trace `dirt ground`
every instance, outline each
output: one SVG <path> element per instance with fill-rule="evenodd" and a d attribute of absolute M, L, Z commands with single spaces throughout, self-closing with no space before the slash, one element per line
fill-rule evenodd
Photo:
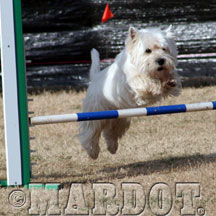
<path fill-rule="evenodd" d="M 31 154 L 31 162 L 37 165 L 32 165 L 32 182 L 37 183 L 62 183 L 63 188 L 59 193 L 59 204 L 63 210 L 64 208 L 63 200 L 67 200 L 71 183 L 82 183 L 86 197 L 86 202 L 89 209 L 94 208 L 94 194 L 92 189 L 94 184 L 100 182 L 111 183 L 115 186 L 117 193 L 117 200 L 121 210 L 122 202 L 122 183 L 136 183 L 143 186 L 146 199 L 146 204 L 145 209 L 142 215 L 157 215 L 155 211 L 151 209 L 151 191 L 154 185 L 167 185 L 171 192 L 172 198 L 172 207 L 168 215 L 181 215 L 182 208 L 185 203 L 179 198 L 177 189 L 179 184 L 189 184 L 199 186 L 200 194 L 193 198 L 193 215 L 215 215 L 216 193 L 216 115 L 216 111 L 203 111 L 203 112 L 176 114 L 169 115 L 133 118 L 131 126 L 128 132 L 122 139 L 119 144 L 119 148 L 116 154 L 112 155 L 106 150 L 106 146 L 102 137 L 100 144 L 101 146 L 101 152 L 97 160 L 90 159 L 85 151 L 80 144 L 76 135 L 78 132 L 78 123 L 71 123 L 37 126 L 30 128 L 30 135 L 37 138 L 30 143 L 30 148 L 37 151 Z M 85 92 L 67 92 L 63 91 L 55 93 L 46 92 L 36 95 L 28 95 L 35 100 L 29 103 L 29 111 L 34 111 L 34 116 L 67 113 L 80 112 L 82 100 L 85 96 Z M 216 88 L 214 87 L 196 88 L 184 88 L 180 97 L 174 98 L 170 98 L 157 105 L 163 105 L 187 103 L 211 101 L 215 100 Z M 30 199 L 30 191 L 19 187 L 19 190 L 23 190 L 26 195 L 26 203 L 20 208 L 12 206 L 8 200 L 11 191 L 18 188 L 0 188 L 0 215 L 29 215 Z M 0 136 L 0 179 L 6 179 L 6 169 L 2 107 L 0 113 L 0 127 L 1 131 Z M 91 215 L 95 213 L 90 210 Z M 107 215 L 114 215 L 108 212 Z M 124 214 L 119 211 L 119 215 Z M 206 213 L 202 214 L 205 209 Z M 194 190 L 191 194 L 195 194 Z"/>

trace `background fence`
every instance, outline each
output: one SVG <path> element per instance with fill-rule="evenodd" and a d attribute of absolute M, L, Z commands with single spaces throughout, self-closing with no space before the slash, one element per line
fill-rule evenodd
<path fill-rule="evenodd" d="M 184 0 L 180 1 L 160 0 L 114 0 L 110 1 L 90 0 L 22 0 L 23 6 L 23 16 L 26 56 L 27 60 L 27 77 L 29 90 L 73 88 L 81 88 L 87 86 L 90 55 L 90 51 L 93 47 L 99 50 L 102 59 L 112 59 L 123 47 L 129 25 L 133 25 L 138 28 L 142 28 L 150 26 L 158 26 L 165 28 L 172 24 L 177 37 L 177 43 L 180 55 L 185 54 L 205 54 L 196 56 L 182 56 L 179 60 L 178 71 L 182 77 L 184 86 L 194 86 L 216 84 L 216 68 L 215 64 L 216 58 L 216 0 Z M 114 14 L 114 18 L 102 25 L 101 19 L 106 3 L 109 3 L 111 9 Z M 102 67 L 107 66 L 111 61 L 103 61 Z"/>

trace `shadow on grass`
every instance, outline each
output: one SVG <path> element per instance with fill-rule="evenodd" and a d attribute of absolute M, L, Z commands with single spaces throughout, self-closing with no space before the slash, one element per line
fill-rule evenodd
<path fill-rule="evenodd" d="M 216 162 L 216 153 L 213 154 L 205 155 L 198 154 L 181 157 L 174 157 L 155 160 L 140 162 L 133 163 L 125 165 L 113 167 L 104 168 L 104 169 L 99 171 L 106 173 L 112 173 L 112 175 L 108 177 L 111 178 L 117 178 L 132 177 L 140 175 L 147 175 L 160 172 L 164 173 L 164 172 L 168 173 L 174 170 L 186 170 L 190 168 L 198 167 L 202 164 L 206 164 L 214 162 Z M 123 170 L 122 174 L 121 170 Z"/>
<path fill-rule="evenodd" d="M 111 167 L 107 167 L 103 169 L 94 172 L 82 173 L 73 174 L 57 173 L 50 174 L 48 175 L 44 173 L 35 177 L 34 180 L 40 180 L 40 178 L 50 180 L 50 178 L 57 180 L 61 179 L 61 182 L 67 184 L 69 180 L 75 182 L 84 182 L 82 183 L 90 182 L 94 182 L 103 180 L 120 179 L 127 177 L 135 177 L 141 175 L 149 175 L 155 173 L 168 173 L 172 171 L 188 170 L 195 167 L 199 167 L 202 164 L 206 164 L 216 162 L 216 153 L 212 154 L 204 155 L 199 154 L 181 157 L 174 157 L 155 160 L 148 161 L 144 161 L 117 166 Z M 64 180 L 65 177 L 66 183 Z"/>

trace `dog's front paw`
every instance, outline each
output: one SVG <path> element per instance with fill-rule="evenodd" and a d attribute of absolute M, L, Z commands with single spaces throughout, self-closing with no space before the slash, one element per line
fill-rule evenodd
<path fill-rule="evenodd" d="M 165 87 L 176 87 L 177 83 L 176 80 L 172 79 L 174 80 L 171 80 L 167 81 L 165 85 L 167 86 Z"/>
<path fill-rule="evenodd" d="M 138 106 L 142 106 L 146 104 L 146 103 L 142 98 L 138 98 L 136 99 L 136 103 Z"/>

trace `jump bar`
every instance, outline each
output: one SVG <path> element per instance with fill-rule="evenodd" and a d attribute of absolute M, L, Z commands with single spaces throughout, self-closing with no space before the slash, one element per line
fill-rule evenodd
<path fill-rule="evenodd" d="M 165 114 L 169 114 L 187 112 L 203 111 L 208 110 L 212 110 L 216 109 L 216 101 L 212 101 L 214 102 L 205 102 L 189 104 L 170 105 L 166 106 L 149 107 L 143 108 L 134 108 L 130 109 L 114 110 L 105 111 L 89 112 L 81 113 L 63 114 L 57 115 L 41 116 L 33 117 L 29 119 L 31 125 L 39 125 L 46 124 L 63 123 L 67 122 L 86 121 L 95 120 L 112 119 L 130 117 L 141 116 L 160 115 Z"/>

